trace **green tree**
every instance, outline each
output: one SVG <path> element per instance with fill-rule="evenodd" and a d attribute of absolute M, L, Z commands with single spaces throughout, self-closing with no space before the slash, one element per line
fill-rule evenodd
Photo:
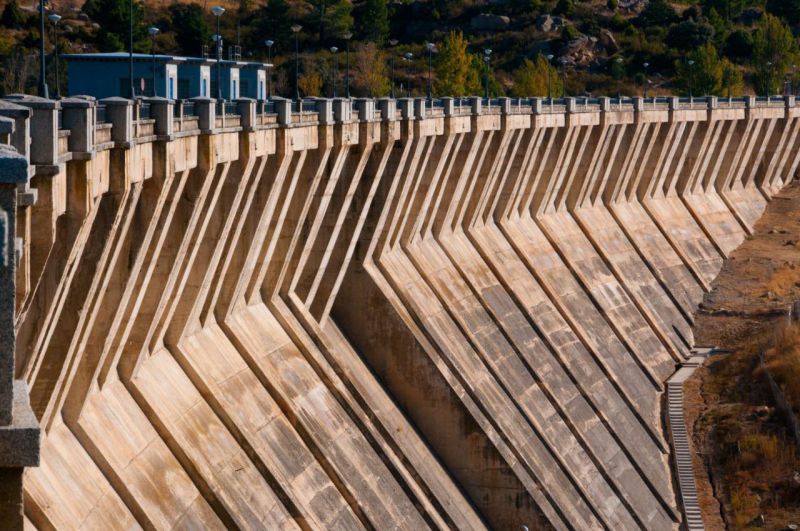
<path fill-rule="evenodd" d="M 779 91 L 781 83 L 790 65 L 794 63 L 797 52 L 796 42 L 789 28 L 777 17 L 767 14 L 753 36 L 753 85 L 759 94 L 775 93 Z"/>
<path fill-rule="evenodd" d="M 355 51 L 355 60 L 352 66 L 352 78 L 353 88 L 356 93 L 364 96 L 375 97 L 387 95 L 390 89 L 390 84 L 385 53 L 373 42 L 358 44 Z"/>
<path fill-rule="evenodd" d="M 676 76 L 675 82 L 681 93 L 700 96 L 720 94 L 722 87 L 723 64 L 720 60 L 716 48 L 709 43 L 689 53 L 685 58 L 677 60 L 675 64 Z"/>
<path fill-rule="evenodd" d="M 753 37 L 749 31 L 741 29 L 732 32 L 728 35 L 724 51 L 726 56 L 737 62 L 743 62 L 747 61 L 751 58 L 753 51 Z"/>
<path fill-rule="evenodd" d="M 200 55 L 203 44 L 208 44 L 211 40 L 211 32 L 207 20 L 200 5 L 195 3 L 183 4 L 175 2 L 168 7 L 173 24 L 172 26 L 175 32 L 175 39 L 181 53 L 185 55 Z"/>
<path fill-rule="evenodd" d="M 650 0 L 645 8 L 637 18 L 638 24 L 645 27 L 652 26 L 657 26 L 666 27 L 679 20 L 679 18 L 674 8 L 665 0 Z"/>
<path fill-rule="evenodd" d="M 721 91 L 720 95 L 727 97 L 740 96 L 743 92 L 744 83 L 742 75 L 739 69 L 730 61 L 726 58 L 723 58 L 721 68 L 722 68 L 721 81 Z"/>
<path fill-rule="evenodd" d="M 101 51 L 106 52 L 119 51 L 127 49 L 130 19 L 129 4 L 128 0 L 87 0 L 82 9 L 89 17 L 100 25 L 100 29 L 98 33 L 98 45 Z M 145 52 L 149 50 L 149 42 L 144 20 L 143 10 L 139 2 L 133 1 L 133 27 L 134 51 Z"/>
<path fill-rule="evenodd" d="M 546 97 L 548 94 L 548 84 L 550 84 L 552 91 L 554 97 L 562 93 L 562 82 L 557 71 L 547 60 L 544 56 L 538 55 L 534 62 L 529 59 L 525 59 L 520 67 L 513 72 L 513 79 L 512 94 L 517 97 Z"/>
<path fill-rule="evenodd" d="M 713 9 L 728 21 L 731 21 L 741 14 L 745 7 L 748 7 L 752 2 L 745 0 L 702 0 L 701 3 L 705 11 L 709 11 Z"/>
<path fill-rule="evenodd" d="M 713 28 L 709 24 L 703 23 L 698 23 L 692 20 L 685 20 L 670 27 L 666 40 L 667 45 L 680 51 L 686 51 L 694 49 L 704 45 L 710 40 L 714 32 Z"/>
<path fill-rule="evenodd" d="M 351 32 L 353 27 L 352 6 L 351 0 L 310 0 L 315 12 L 314 15 L 317 19 L 319 38 L 322 41 L 329 37 L 337 37 L 347 32 Z"/>
<path fill-rule="evenodd" d="M 15 29 L 21 27 L 25 21 L 25 17 L 20 8 L 17 0 L 10 0 L 6 5 L 0 17 L 0 24 L 6 28 Z"/>
<path fill-rule="evenodd" d="M 270 0 L 255 12 L 253 37 L 258 39 L 258 42 L 252 42 L 251 46 L 261 49 L 263 45 L 264 40 L 270 39 L 274 41 L 276 47 L 284 46 L 287 51 L 291 40 L 291 29 L 292 21 L 289 15 L 289 5 L 287 0 Z M 277 51 L 273 48 L 273 52 Z"/>
<path fill-rule="evenodd" d="M 364 39 L 375 43 L 382 47 L 389 35 L 389 12 L 386 0 L 366 0 L 364 12 L 361 20 L 361 32 Z"/>
<path fill-rule="evenodd" d="M 467 42 L 462 32 L 458 31 L 452 31 L 443 39 L 435 60 L 435 70 L 436 74 L 435 89 L 436 94 L 451 95 L 462 95 L 467 94 L 467 79 L 473 64 L 467 51 Z"/>

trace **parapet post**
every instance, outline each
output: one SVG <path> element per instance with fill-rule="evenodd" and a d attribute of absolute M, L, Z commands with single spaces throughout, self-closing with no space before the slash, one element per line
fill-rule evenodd
<path fill-rule="evenodd" d="M 374 121 L 375 117 L 375 101 L 371 98 L 360 98 L 356 100 L 358 112 L 358 117 L 359 121 L 364 122 L 369 122 Z"/>
<path fill-rule="evenodd" d="M 41 165 L 54 166 L 58 165 L 58 119 L 60 102 L 39 97 L 26 95 L 24 96 L 11 96 L 12 101 L 31 110 L 32 114 L 30 121 L 30 133 L 35 142 L 30 143 L 29 160 L 31 165 Z"/>
<path fill-rule="evenodd" d="M 318 120 L 320 124 L 326 126 L 334 124 L 333 101 L 326 98 L 318 98 L 316 101 L 316 108 L 318 115 Z"/>
<path fill-rule="evenodd" d="M 198 117 L 198 126 L 202 133 L 210 135 L 216 127 L 216 100 L 206 97 L 195 97 L 190 100 L 194 103 L 195 111 Z"/>
<path fill-rule="evenodd" d="M 95 110 L 96 104 L 94 98 L 88 97 L 66 98 L 61 100 L 62 114 L 62 127 L 71 131 L 68 140 L 68 149 L 73 153 L 73 157 L 85 159 L 90 159 L 94 156 L 95 134 Z"/>
<path fill-rule="evenodd" d="M 237 111 L 240 116 L 240 124 L 244 131 L 254 131 L 257 124 L 256 100 L 251 98 L 240 98 L 236 100 L 237 106 Z"/>
<path fill-rule="evenodd" d="M 413 100 L 414 104 L 414 116 L 419 120 L 423 120 L 426 116 L 426 100 L 423 98 L 416 98 Z"/>
<path fill-rule="evenodd" d="M 378 101 L 378 107 L 381 113 L 381 117 L 382 121 L 395 121 L 397 100 L 390 98 L 380 98 Z"/>
<path fill-rule="evenodd" d="M 470 100 L 471 110 L 473 115 L 476 116 L 480 115 L 482 112 L 482 101 L 480 97 L 471 97 Z"/>
<path fill-rule="evenodd" d="M 442 102 L 443 112 L 444 116 L 450 117 L 455 115 L 455 103 L 453 97 L 443 97 L 440 98 Z"/>
<path fill-rule="evenodd" d="M 174 100 L 160 97 L 154 97 L 147 100 L 150 104 L 150 117 L 155 120 L 154 129 L 155 134 L 160 137 L 165 137 L 168 141 L 174 133 Z"/>
<path fill-rule="evenodd" d="M 402 98 L 397 101 L 401 112 L 402 120 L 413 120 L 414 118 L 413 99 L 407 98 Z"/>
<path fill-rule="evenodd" d="M 4 144 L 9 145 L 10 143 L 11 137 L 14 131 L 14 120 L 0 115 L 0 144 Z"/>
<path fill-rule="evenodd" d="M 15 365 L 15 286 L 17 257 L 16 248 L 16 227 L 17 187 L 28 183 L 28 161 L 9 146 L 0 146 L 0 521 L 5 529 L 23 530 L 23 492 L 22 483 L 24 467 L 39 465 L 40 442 L 40 429 L 29 402 L 27 385 L 24 380 L 14 381 Z"/>
<path fill-rule="evenodd" d="M 4 116 L 14 120 L 14 130 L 11 136 L 10 145 L 16 149 L 17 153 L 29 160 L 30 148 L 30 119 L 32 112 L 29 108 L 4 100 L 0 100 L 0 116 Z"/>
<path fill-rule="evenodd" d="M 333 101 L 333 108 L 334 118 L 337 123 L 349 123 L 352 119 L 352 106 L 350 100 L 347 98 L 335 98 Z"/>
<path fill-rule="evenodd" d="M 541 115 L 542 113 L 542 98 L 536 97 L 532 98 L 531 105 L 531 113 L 534 115 Z"/>
<path fill-rule="evenodd" d="M 792 95 L 787 95 L 785 96 L 784 97 L 785 103 L 785 107 L 788 109 L 794 108 L 796 104 L 796 96 Z M 788 117 L 788 112 L 787 115 Z"/>
<path fill-rule="evenodd" d="M 101 100 L 101 103 L 105 105 L 107 119 L 112 125 L 112 130 L 111 137 L 117 147 L 128 147 L 132 144 L 134 135 L 133 130 L 133 101 L 123 98 L 114 97 Z"/>
<path fill-rule="evenodd" d="M 281 125 L 290 125 L 292 122 L 292 101 L 284 98 L 273 98 L 275 111 L 278 117 L 278 123 Z"/>

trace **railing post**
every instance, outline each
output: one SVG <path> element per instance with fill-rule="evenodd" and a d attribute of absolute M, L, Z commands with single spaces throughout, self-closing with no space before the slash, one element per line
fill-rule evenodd
<path fill-rule="evenodd" d="M 250 98 L 240 98 L 236 100 L 237 110 L 240 116 L 240 124 L 244 131 L 254 131 L 257 124 L 257 119 L 256 108 L 257 100 Z"/>
<path fill-rule="evenodd" d="M 53 166 L 58 164 L 58 115 L 60 107 L 60 102 L 35 96 L 21 95 L 13 95 L 9 97 L 13 102 L 32 110 L 32 115 L 30 121 L 30 135 L 35 141 L 30 143 L 29 154 L 29 161 L 31 165 L 48 165 Z"/>
<path fill-rule="evenodd" d="M 610 112 L 611 110 L 611 99 L 608 97 L 602 97 L 598 99 L 600 100 L 600 110 L 603 112 Z"/>
<path fill-rule="evenodd" d="M 68 145 L 69 150 L 76 156 L 80 153 L 85 159 L 94 157 L 95 133 L 95 110 L 96 104 L 94 98 L 88 97 L 74 97 L 61 99 L 62 115 L 62 127 L 69 130 Z"/>
<path fill-rule="evenodd" d="M 23 493 L 22 484 L 24 467 L 39 465 L 40 443 L 40 429 L 29 402 L 27 385 L 24 380 L 14 381 L 15 365 L 15 322 L 17 249 L 16 226 L 17 190 L 28 183 L 28 161 L 9 146 L 0 146 L 0 479 L 0 521 L 5 529 L 23 529 Z"/>
<path fill-rule="evenodd" d="M 112 124 L 112 128 L 111 139 L 121 147 L 129 147 L 133 141 L 134 136 L 133 129 L 134 112 L 133 101 L 128 99 L 116 97 L 112 97 L 101 100 L 101 103 L 105 105 L 107 121 Z"/>
<path fill-rule="evenodd" d="M 195 107 L 195 112 L 198 118 L 198 126 L 202 133 L 211 133 L 216 127 L 216 100 L 208 97 L 196 97 L 191 99 Z"/>
<path fill-rule="evenodd" d="M 645 102 L 644 98 L 640 97 L 634 97 L 633 100 L 634 105 L 634 109 L 636 112 L 640 112 L 645 110 Z"/>
<path fill-rule="evenodd" d="M 384 121 L 394 121 L 396 117 L 396 108 L 397 100 L 390 98 L 380 98 L 378 101 L 378 107 L 381 112 L 381 119 Z"/>
<path fill-rule="evenodd" d="M 155 134 L 159 136 L 171 137 L 174 133 L 174 100 L 160 97 L 154 97 L 146 100 L 150 105 L 150 118 L 155 119 L 154 130 Z"/>
<path fill-rule="evenodd" d="M 565 109 L 567 113 L 574 113 L 577 111 L 577 107 L 576 100 L 574 97 L 567 97 L 569 98 L 565 98 Z"/>

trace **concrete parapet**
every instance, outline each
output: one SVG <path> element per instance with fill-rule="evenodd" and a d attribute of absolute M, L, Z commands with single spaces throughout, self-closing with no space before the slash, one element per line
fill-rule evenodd
<path fill-rule="evenodd" d="M 61 100 L 62 114 L 62 127 L 70 131 L 70 135 L 68 141 L 69 150 L 75 153 L 85 154 L 89 158 L 93 156 L 95 140 L 95 110 L 96 104 L 94 99 L 82 98 L 66 98 Z"/>
<path fill-rule="evenodd" d="M 410 98 L 401 98 L 396 101 L 402 114 L 401 115 L 403 120 L 413 120 L 415 116 L 414 115 L 414 100 Z"/>
<path fill-rule="evenodd" d="M 611 109 L 611 101 L 609 97 L 601 97 L 600 100 L 600 110 L 604 112 L 609 112 Z"/>
<path fill-rule="evenodd" d="M 190 99 L 195 105 L 195 111 L 198 117 L 198 126 L 203 133 L 211 133 L 216 126 L 216 102 L 214 99 L 205 97 L 198 97 Z"/>
<path fill-rule="evenodd" d="M 292 101 L 287 99 L 275 97 L 273 99 L 275 111 L 278 117 L 278 123 L 281 125 L 288 125 L 292 123 Z"/>
<path fill-rule="evenodd" d="M 237 111 L 240 116 L 240 126 L 246 131 L 253 131 L 257 125 L 256 100 L 251 98 L 240 98 L 236 100 L 237 106 Z"/>
<path fill-rule="evenodd" d="M 32 115 L 30 121 L 30 134 L 36 141 L 31 143 L 29 155 L 30 165 L 58 165 L 58 115 L 61 104 L 57 101 L 51 100 L 34 96 L 22 95 L 11 95 L 8 99 L 22 106 L 32 110 Z"/>
<path fill-rule="evenodd" d="M 28 108 L 6 100 L 0 100 L 0 115 L 14 120 L 14 131 L 11 135 L 9 144 L 14 147 L 19 154 L 29 160 L 30 146 L 30 118 L 32 111 Z"/>
<path fill-rule="evenodd" d="M 471 97 L 470 102 L 472 110 L 472 115 L 480 115 L 482 112 L 482 99 L 479 97 Z"/>
<path fill-rule="evenodd" d="M 453 116 L 455 112 L 455 108 L 454 99 L 450 97 L 441 98 L 444 116 Z"/>
<path fill-rule="evenodd" d="M 161 136 L 170 137 L 174 132 L 174 121 L 173 117 L 174 111 L 174 100 L 164 98 L 156 97 L 145 100 L 150 104 L 150 117 L 155 120 L 154 129 L 155 134 Z"/>
<path fill-rule="evenodd" d="M 499 98 L 499 104 L 500 110 L 502 115 L 507 115 L 511 113 L 511 99 L 507 97 Z M 573 102 L 573 108 L 571 112 L 574 111 L 574 99 Z"/>
<path fill-rule="evenodd" d="M 414 117 L 420 120 L 426 118 L 426 110 L 427 100 L 423 98 L 416 98 L 413 100 L 414 110 Z"/>
<path fill-rule="evenodd" d="M 531 102 L 531 110 L 532 114 L 537 115 L 543 114 L 542 113 L 542 98 L 533 98 Z"/>
<path fill-rule="evenodd" d="M 106 115 L 108 122 L 112 124 L 112 128 L 111 139 L 118 144 L 127 147 L 132 143 L 134 135 L 133 128 L 133 101 L 123 98 L 114 97 L 100 100 L 106 107 Z"/>
<path fill-rule="evenodd" d="M 719 104 L 718 97 L 716 96 L 711 96 L 707 98 L 707 103 L 709 111 L 710 110 L 714 110 L 718 108 Z"/>

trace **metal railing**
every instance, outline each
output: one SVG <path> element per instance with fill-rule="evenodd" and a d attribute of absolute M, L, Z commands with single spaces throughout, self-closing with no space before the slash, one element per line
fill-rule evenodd
<path fill-rule="evenodd" d="M 106 106 L 103 104 L 98 104 L 95 109 L 95 120 L 97 124 L 106 123 L 107 119 Z"/>
<path fill-rule="evenodd" d="M 237 115 L 239 114 L 238 109 L 238 104 L 235 102 L 231 102 L 229 101 L 224 103 L 224 114 L 227 115 Z"/>
<path fill-rule="evenodd" d="M 138 120 L 146 120 L 151 118 L 150 110 L 151 106 L 150 103 L 139 101 L 137 104 L 137 116 L 136 114 Z"/>

